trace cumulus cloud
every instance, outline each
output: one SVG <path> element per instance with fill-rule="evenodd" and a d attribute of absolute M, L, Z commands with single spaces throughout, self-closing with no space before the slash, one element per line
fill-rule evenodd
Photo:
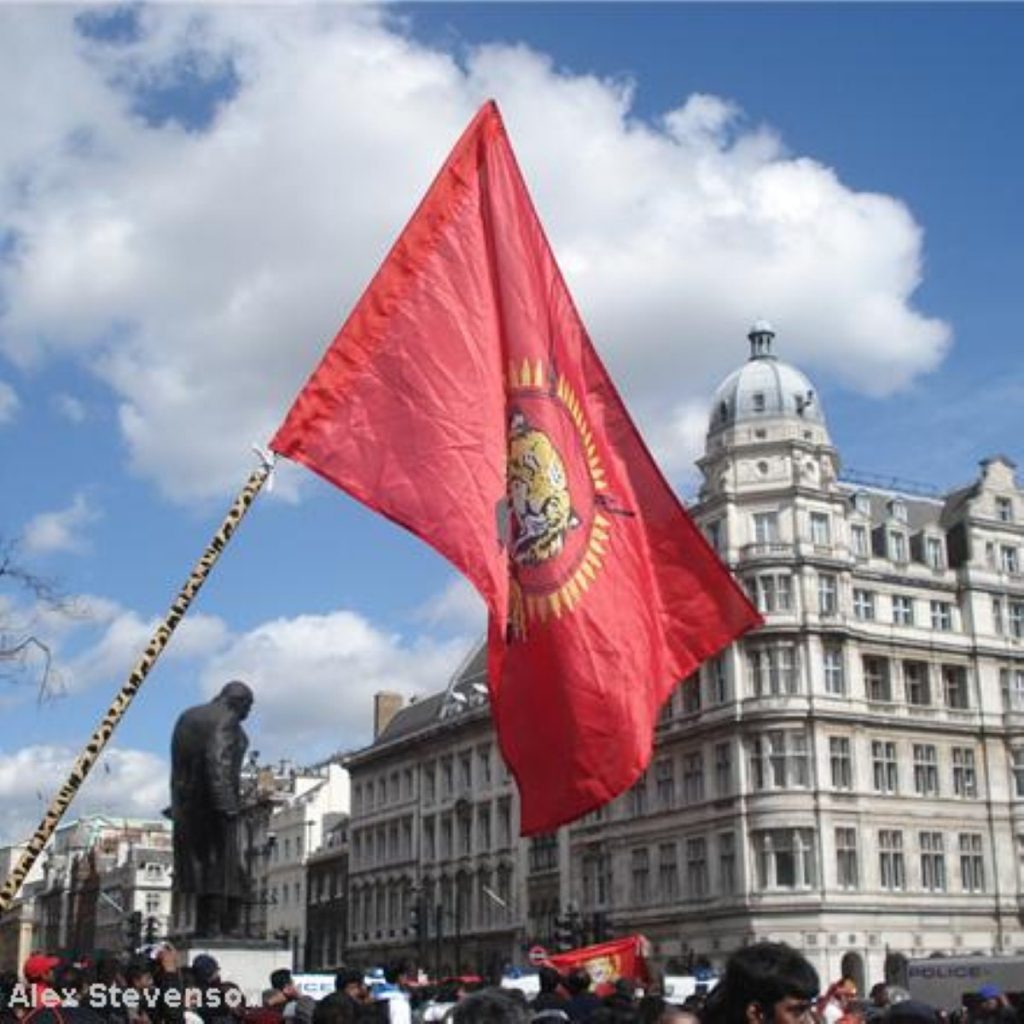
<path fill-rule="evenodd" d="M 463 636 L 443 643 L 424 638 L 411 640 L 382 630 L 352 611 L 339 611 L 268 622 L 238 638 L 208 662 L 200 681 L 207 696 L 215 695 L 226 682 L 239 677 L 254 689 L 255 701 L 251 732 L 262 757 L 295 756 L 299 751 L 306 760 L 363 745 L 372 739 L 372 697 L 380 690 L 397 691 L 408 697 L 442 688 L 467 652 L 471 639 Z"/>
<path fill-rule="evenodd" d="M 649 123 L 635 117 L 631 83 L 573 74 L 524 46 L 484 46 L 461 58 L 417 42 L 387 12 L 359 7 L 165 7 L 141 8 L 136 36 L 120 43 L 83 37 L 71 13 L 61 6 L 0 11 L 0 117 L 22 127 L 0 139 L 0 198 L 12 244 L 0 271 L 0 351 L 25 366 L 65 358 L 85 359 L 117 397 L 121 429 L 133 467 L 177 500 L 188 501 L 236 489 L 252 441 L 268 437 L 479 102 L 497 96 L 555 249 L 593 336 L 648 434 L 660 430 L 745 356 L 746 322 L 761 314 L 776 322 L 782 355 L 869 393 L 900 388 L 938 364 L 951 340 L 949 327 L 913 306 L 922 271 L 922 232 L 898 197 L 854 191 L 811 154 L 793 156 L 770 128 L 749 124 L 729 98 L 694 94 Z M 147 98 L 177 86 L 185 73 L 218 98 L 198 124 L 139 116 Z"/>
<path fill-rule="evenodd" d="M 160 621 L 156 618 L 145 620 L 132 610 L 110 605 L 106 608 L 105 621 L 100 623 L 98 635 L 71 657 L 61 660 L 59 666 L 63 692 L 78 692 L 100 683 L 122 682 L 142 653 Z M 202 661 L 213 656 L 223 648 L 229 639 L 228 629 L 221 619 L 198 612 L 192 612 L 182 620 L 161 658 L 170 661 Z M 94 620 L 89 623 L 90 627 L 97 625 Z M 95 606 L 87 605 L 92 612 Z"/>
<path fill-rule="evenodd" d="M 70 505 L 60 510 L 38 514 L 29 521 L 24 530 L 24 543 L 27 551 L 34 554 L 46 554 L 58 552 L 79 553 L 87 549 L 87 543 L 82 531 L 99 518 L 99 514 L 82 493 L 74 495 Z"/>
<path fill-rule="evenodd" d="M 65 821 L 94 813 L 103 813 L 114 816 L 157 818 L 168 799 L 167 783 L 169 767 L 163 758 L 146 751 L 111 747 L 104 752 L 79 792 Z M 65 746 L 41 744 L 14 750 L 0 750 L 0 844 L 26 841 L 38 824 L 49 802 L 66 778 L 80 751 Z"/>
<path fill-rule="evenodd" d="M 53 397 L 51 405 L 55 412 L 63 418 L 76 425 L 83 423 L 87 417 L 87 409 L 84 402 L 72 395 L 62 393 Z"/>
<path fill-rule="evenodd" d="M 414 612 L 414 620 L 430 626 L 447 626 L 454 627 L 465 633 L 483 634 L 486 629 L 486 606 L 476 589 L 460 574 L 455 574 L 444 588 Z"/>
<path fill-rule="evenodd" d="M 675 475 L 684 482 L 695 487 L 699 482 L 699 474 L 695 466 L 695 460 L 703 454 L 708 421 L 708 402 L 704 399 L 693 399 L 679 403 L 669 410 L 668 415 L 658 423 L 648 440 L 654 453 L 665 472 Z"/>
<path fill-rule="evenodd" d="M 7 383 L 0 379 L 0 425 L 11 421 L 16 414 L 20 403 L 16 391 Z"/>

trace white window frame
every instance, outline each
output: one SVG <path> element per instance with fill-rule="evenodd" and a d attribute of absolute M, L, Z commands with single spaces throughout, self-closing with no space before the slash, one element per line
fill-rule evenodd
<path fill-rule="evenodd" d="M 872 740 L 872 770 L 874 791 L 878 793 L 895 794 L 899 792 L 899 769 L 897 748 L 895 742 L 890 740 Z"/>
<path fill-rule="evenodd" d="M 853 605 L 855 618 L 861 621 L 875 621 L 875 614 L 876 597 L 874 591 L 862 588 L 855 588 L 853 592 Z"/>
<path fill-rule="evenodd" d="M 920 796 L 931 797 L 937 797 L 941 795 L 938 767 L 937 747 L 933 744 L 917 743 L 912 746 L 913 754 L 914 793 Z"/>
<path fill-rule="evenodd" d="M 751 835 L 754 848 L 754 860 L 756 865 L 758 888 L 762 891 L 792 891 L 811 889 L 816 883 L 817 872 L 815 862 L 814 837 L 811 829 L 793 828 L 754 830 Z"/>
<path fill-rule="evenodd" d="M 855 827 L 847 826 L 836 826 L 834 832 L 836 852 L 836 858 L 837 884 L 838 888 L 849 891 L 859 889 L 860 885 L 859 876 L 857 832 Z"/>
<path fill-rule="evenodd" d="M 822 659 L 825 688 L 826 693 L 833 696 L 843 696 L 846 692 L 844 654 L 842 645 L 826 643 L 822 649 Z"/>
<path fill-rule="evenodd" d="M 830 775 L 832 788 L 838 790 L 849 791 L 853 789 L 853 771 L 851 742 L 848 736 L 834 736 L 829 736 Z"/>
<path fill-rule="evenodd" d="M 910 595 L 900 594 L 892 594 L 892 620 L 895 625 L 906 626 L 910 626 L 914 625 L 914 600 Z"/>
<path fill-rule="evenodd" d="M 898 829 L 881 829 L 878 833 L 880 887 L 886 891 L 906 891 L 906 868 L 903 850 L 903 832 Z"/>
<path fill-rule="evenodd" d="M 826 616 L 833 616 L 837 614 L 839 609 L 838 590 L 838 578 L 835 573 L 818 572 L 818 607 L 819 615 Z"/>
<path fill-rule="evenodd" d="M 812 543 L 817 547 L 830 547 L 832 542 L 831 517 L 828 512 L 812 511 L 810 515 L 810 534 Z"/>

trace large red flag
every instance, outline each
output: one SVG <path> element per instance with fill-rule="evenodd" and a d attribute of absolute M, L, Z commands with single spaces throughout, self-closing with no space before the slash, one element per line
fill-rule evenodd
<path fill-rule="evenodd" d="M 456 565 L 480 591 L 489 609 L 489 668 L 491 707 L 502 752 L 520 788 L 522 833 L 527 835 L 550 830 L 608 802 L 635 782 L 650 761 L 657 712 L 674 687 L 701 662 L 761 620 L 693 524 L 651 458 L 588 338 L 533 208 L 495 103 L 483 106 L 456 145 L 426 196 L 293 405 L 270 445 L 418 535 Z"/>

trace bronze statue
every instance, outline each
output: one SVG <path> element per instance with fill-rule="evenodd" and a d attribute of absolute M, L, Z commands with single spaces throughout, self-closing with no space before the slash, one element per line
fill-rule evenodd
<path fill-rule="evenodd" d="M 237 934 L 249 885 L 241 860 L 238 823 L 240 808 L 240 774 L 248 741 L 240 723 L 248 716 L 254 698 L 251 689 L 242 681 L 231 681 L 209 703 L 189 708 L 180 715 L 173 732 L 171 744 L 171 816 L 174 827 L 174 888 L 176 928 L 187 927 L 197 937 L 227 936 Z"/>

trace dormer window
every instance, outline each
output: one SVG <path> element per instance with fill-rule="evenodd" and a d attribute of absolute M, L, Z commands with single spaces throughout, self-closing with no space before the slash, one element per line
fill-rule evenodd
<path fill-rule="evenodd" d="M 861 514 L 866 516 L 870 516 L 871 508 L 870 496 L 864 491 L 858 491 L 854 497 L 854 506 L 856 511 Z"/>
<path fill-rule="evenodd" d="M 722 422 L 725 422 L 728 418 L 728 405 L 725 401 L 721 401 L 719 408 L 719 417 Z"/>
<path fill-rule="evenodd" d="M 764 412 L 766 407 L 765 396 L 763 392 L 755 392 L 752 396 L 752 407 L 754 412 Z"/>
<path fill-rule="evenodd" d="M 899 522 L 907 522 L 907 509 L 905 503 L 899 499 L 892 499 L 889 503 L 888 508 L 890 516 Z"/>
<path fill-rule="evenodd" d="M 1013 522 L 1013 506 L 1011 498 L 1004 496 L 997 496 L 995 499 L 995 505 L 997 518 L 1002 522 Z"/>
<path fill-rule="evenodd" d="M 905 534 L 899 531 L 889 531 L 889 550 L 890 558 L 893 562 L 904 563 L 908 561 L 907 548 L 907 539 Z"/>
<path fill-rule="evenodd" d="M 925 556 L 927 564 L 934 569 L 942 569 L 944 565 L 943 542 L 941 538 L 935 537 L 927 537 L 925 540 Z"/>

